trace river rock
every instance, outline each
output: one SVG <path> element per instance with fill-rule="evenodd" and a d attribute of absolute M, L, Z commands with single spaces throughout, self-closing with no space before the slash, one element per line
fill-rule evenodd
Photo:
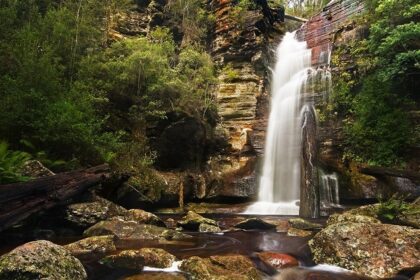
<path fill-rule="evenodd" d="M 111 267 L 118 268 L 136 269 L 141 270 L 144 266 L 148 266 L 160 268 L 166 268 L 171 267 L 176 257 L 162 249 L 156 248 L 143 248 L 139 250 L 124 250 L 117 254 L 108 256 L 104 258 L 100 261 L 101 263 Z"/>
<path fill-rule="evenodd" d="M 102 198 L 96 197 L 94 202 L 89 202 L 73 204 L 67 206 L 65 212 L 66 212 L 65 219 L 83 228 L 85 228 L 93 225 L 100 221 L 106 220 L 112 217 L 117 216 L 123 216 L 128 213 L 126 209 L 112 202 Z"/>
<path fill-rule="evenodd" d="M 242 229 L 250 230 L 250 229 L 269 230 L 275 229 L 276 227 L 276 225 L 269 223 L 261 219 L 257 218 L 251 218 L 240 222 L 235 225 L 234 226 L 234 227 Z"/>
<path fill-rule="evenodd" d="M 200 232 L 217 233 L 223 231 L 217 226 L 206 224 L 200 224 L 198 231 Z"/>
<path fill-rule="evenodd" d="M 379 220 L 373 217 L 369 216 L 354 214 L 348 213 L 344 213 L 342 214 L 334 214 L 329 217 L 327 221 L 327 226 L 338 223 L 350 222 L 359 223 L 369 223 L 367 224 L 374 223 L 381 223 Z"/>
<path fill-rule="evenodd" d="M 305 230 L 294 228 L 293 229 L 292 227 L 287 230 L 287 234 L 288 236 L 299 237 L 307 237 L 311 235 L 312 233 L 311 231 Z"/>
<path fill-rule="evenodd" d="M 67 250 L 60 246 L 45 240 L 30 242 L 16 248 L 12 251 L 0 258 L 0 279 L 4 280 L 19 279 L 25 280 L 46 279 L 56 280 L 65 279 L 80 280 L 87 279 L 87 275 L 80 261 L 71 255 Z"/>
<path fill-rule="evenodd" d="M 365 277 L 352 273 L 347 273 L 343 272 L 339 273 L 328 271 L 308 269 L 299 267 L 290 268 L 282 269 L 279 274 L 274 277 L 273 276 L 273 280 L 372 280 L 371 278 Z"/>
<path fill-rule="evenodd" d="M 298 260 L 295 258 L 287 254 L 285 254 L 274 252 L 263 252 L 257 254 L 258 256 L 263 262 L 277 270 L 284 269 L 284 268 L 298 266 L 299 264 Z"/>
<path fill-rule="evenodd" d="M 347 222 L 333 224 L 320 231 L 314 237 L 309 243 L 315 262 L 336 265 L 370 277 L 377 278 L 392 277 L 399 271 L 406 268 L 416 267 L 420 265 L 420 254 L 418 246 L 419 242 L 420 230 L 414 229 L 407 227 L 395 225 L 374 223 L 362 223 Z"/>
<path fill-rule="evenodd" d="M 190 230 L 199 230 L 200 225 L 205 224 L 207 225 L 218 226 L 217 222 L 211 219 L 207 218 L 204 217 L 192 211 L 188 211 L 187 215 L 182 218 L 183 219 L 178 222 L 178 225 L 185 229 Z"/>
<path fill-rule="evenodd" d="M 110 220 L 117 220 L 134 221 L 138 223 L 139 224 L 150 224 L 162 227 L 166 227 L 166 225 L 159 217 L 152 213 L 145 211 L 141 209 L 131 209 L 126 212 L 124 216 L 116 216 L 111 218 Z"/>
<path fill-rule="evenodd" d="M 106 256 L 106 257 L 100 260 L 100 263 L 112 268 L 129 269 L 141 271 L 143 269 L 144 265 L 144 257 L 139 254 L 137 250 L 124 250 L 117 254 L 113 255 Z"/>
<path fill-rule="evenodd" d="M 301 218 L 293 218 L 288 220 L 291 227 L 298 229 L 307 230 L 312 230 L 321 229 L 322 227 L 322 225 L 317 223 L 310 222 Z"/>
<path fill-rule="evenodd" d="M 115 241 L 115 236 L 111 235 L 105 235 L 103 236 L 94 236 L 86 238 L 64 246 L 64 248 L 68 250 L 71 254 L 77 257 L 87 255 L 104 256 L 108 253 L 116 250 Z"/>
<path fill-rule="evenodd" d="M 195 256 L 183 261 L 180 267 L 182 271 L 190 273 L 194 279 L 201 280 L 206 280 L 210 279 L 215 280 L 227 280 L 231 279 L 240 280 L 247 280 L 262 279 L 258 271 L 255 267 L 251 260 L 246 257 L 238 255 L 231 256 L 214 256 L 207 258 L 202 258 Z"/>
<path fill-rule="evenodd" d="M 137 239 L 142 240 L 147 239 L 151 240 L 162 239 L 175 240 L 180 239 L 189 238 L 190 236 L 174 230 L 160 227 L 152 225 L 139 224 L 133 221 L 127 221 L 114 220 L 110 221 L 102 221 L 87 229 L 84 233 L 85 236 L 113 235 L 121 239 Z"/>

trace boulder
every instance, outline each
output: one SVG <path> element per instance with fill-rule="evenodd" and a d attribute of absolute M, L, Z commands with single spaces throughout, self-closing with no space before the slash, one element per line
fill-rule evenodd
<path fill-rule="evenodd" d="M 109 267 L 112 268 L 126 269 L 135 270 L 141 271 L 143 269 L 144 265 L 144 260 L 143 256 L 139 255 L 137 250 L 124 250 L 119 253 L 115 255 L 110 255 L 100 260 L 100 263 Z"/>
<path fill-rule="evenodd" d="M 216 227 L 218 226 L 217 222 L 211 219 L 206 218 L 192 211 L 188 211 L 187 215 L 182 218 L 183 219 L 178 222 L 178 225 L 185 229 L 190 230 L 199 230 L 200 225 L 204 224 L 209 225 L 215 226 Z"/>
<path fill-rule="evenodd" d="M 30 242 L 16 248 L 0 258 L 0 278 L 5 280 L 14 279 L 30 280 L 41 279 L 49 279 L 53 280 L 66 279 L 78 280 L 87 279 L 87 275 L 80 261 L 71 255 L 69 251 L 60 246 L 45 240 Z"/>
<path fill-rule="evenodd" d="M 215 280 L 227 280 L 231 279 L 240 280 L 249 280 L 262 279 L 261 275 L 255 267 L 251 260 L 246 257 L 238 255 L 233 255 L 231 256 L 213 256 L 208 258 L 192 257 L 183 261 L 180 267 L 182 271 L 190 273 L 194 279 L 201 280 L 206 280 L 210 279 Z"/>
<path fill-rule="evenodd" d="M 152 213 L 139 209 L 129 209 L 124 216 L 118 216 L 111 218 L 111 220 L 115 219 L 119 220 L 117 219 L 128 221 L 134 221 L 138 223 L 139 224 L 150 224 L 162 227 L 166 227 L 166 225 L 159 217 Z"/>
<path fill-rule="evenodd" d="M 247 230 L 253 229 L 264 230 L 271 230 L 276 228 L 276 225 L 269 223 L 261 219 L 257 218 L 251 218 L 240 222 L 235 225 L 234 226 L 234 227 Z"/>
<path fill-rule="evenodd" d="M 392 277 L 400 270 L 413 267 L 420 266 L 419 250 L 418 246 L 420 230 L 402 226 L 376 223 L 365 223 L 346 222 L 332 224 L 319 232 L 314 237 L 309 243 L 315 262 L 336 265 L 361 274 L 374 278 Z"/>
<path fill-rule="evenodd" d="M 293 229 L 292 227 L 287 230 L 287 234 L 288 236 L 301 237 L 307 237 L 311 235 L 312 233 L 311 231 L 305 230 L 294 228 Z"/>
<path fill-rule="evenodd" d="M 113 221 L 102 221 L 98 223 L 87 229 L 84 233 L 85 236 L 113 235 L 121 239 L 134 239 L 147 240 L 166 239 L 170 240 L 175 239 L 175 240 L 180 239 L 189 238 L 190 236 L 174 230 L 150 225 L 139 224 L 133 221 L 111 220 Z"/>
<path fill-rule="evenodd" d="M 285 268 L 290 267 L 298 266 L 299 264 L 298 260 L 295 258 L 287 254 L 285 254 L 274 252 L 262 252 L 257 254 L 259 259 L 260 259 L 265 263 L 271 267 L 277 270 L 280 270 Z"/>
<path fill-rule="evenodd" d="M 223 231 L 217 226 L 206 224 L 200 224 L 199 228 L 198 229 L 199 233 L 200 232 L 217 233 Z"/>
<path fill-rule="evenodd" d="M 292 218 L 294 219 L 289 219 L 289 223 L 291 227 L 298 229 L 307 230 L 312 230 L 321 229 L 322 227 L 322 225 L 317 223 L 310 222 L 301 218 Z"/>
<path fill-rule="evenodd" d="M 338 272 L 322 270 L 316 270 L 307 268 L 297 267 L 290 268 L 282 269 L 279 274 L 274 277 L 273 276 L 273 280 L 373 280 L 370 278 L 361 276 L 353 273 L 349 273 L 344 271 L 342 272 Z"/>
<path fill-rule="evenodd" d="M 94 236 L 86 238 L 64 246 L 64 248 L 68 250 L 71 254 L 77 257 L 88 255 L 94 255 L 100 257 L 102 257 L 111 252 L 116 251 L 115 240 L 115 236 L 111 235 L 105 235 L 103 236 Z"/>
<path fill-rule="evenodd" d="M 175 257 L 175 256 L 162 249 L 158 248 L 143 248 L 139 250 L 138 249 L 138 254 L 142 256 L 143 256 L 144 260 L 145 266 L 148 266 L 160 268 L 166 268 L 171 267 L 176 258 Z"/>
<path fill-rule="evenodd" d="M 143 248 L 139 250 L 123 250 L 117 254 L 108 256 L 102 259 L 100 262 L 110 267 L 117 268 L 124 268 L 128 269 L 141 270 L 144 266 L 148 266 L 160 268 L 166 268 L 171 267 L 176 257 L 162 249 L 156 248 Z"/>
<path fill-rule="evenodd" d="M 376 223 L 381 223 L 379 220 L 373 217 L 369 216 L 354 214 L 348 213 L 344 213 L 342 214 L 334 214 L 329 217 L 327 221 L 327 226 L 337 223 L 353 222 L 358 223 L 369 223 L 367 224 Z"/>
<path fill-rule="evenodd" d="M 126 209 L 103 198 L 96 197 L 94 202 L 88 202 L 82 203 L 72 204 L 66 207 L 65 213 L 65 218 L 72 223 L 80 227 L 85 228 L 93 225 L 100 221 L 106 220 L 111 218 L 111 217 L 124 215 L 128 212 Z"/>

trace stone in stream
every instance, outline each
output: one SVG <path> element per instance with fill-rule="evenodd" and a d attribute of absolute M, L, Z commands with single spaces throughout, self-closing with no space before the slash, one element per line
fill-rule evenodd
<path fill-rule="evenodd" d="M 183 261 L 180 267 L 181 270 L 190 273 L 193 279 L 202 280 L 228 280 L 232 279 L 239 280 L 253 280 L 262 279 L 260 274 L 250 259 L 244 256 L 238 255 L 232 255 L 230 256 L 212 256 L 208 258 L 202 258 L 195 256 L 189 258 Z"/>
<path fill-rule="evenodd" d="M 324 263 L 339 266 L 364 275 L 375 278 L 393 277 L 401 270 L 420 266 L 420 259 L 419 242 L 420 230 L 408 227 L 395 225 L 375 223 L 365 223 L 346 222 L 342 223 L 336 223 L 328 226 L 315 235 L 313 239 L 309 241 L 309 245 L 316 263 Z"/>
<path fill-rule="evenodd" d="M 175 240 L 188 238 L 192 236 L 170 229 L 160 227 L 152 225 L 139 224 L 133 221 L 110 220 L 108 221 L 102 221 L 85 230 L 84 235 L 88 237 L 91 236 L 109 235 L 113 235 L 121 239 L 128 239 L 151 240 L 164 239 L 171 240 Z"/>
<path fill-rule="evenodd" d="M 125 216 L 124 216 L 126 220 L 132 220 L 137 222 L 140 224 L 150 224 L 162 227 L 166 227 L 166 225 L 159 217 L 152 213 L 145 211 L 141 209 L 130 209 L 126 214 Z"/>
<path fill-rule="evenodd" d="M 71 254 L 77 257 L 88 255 L 94 255 L 99 257 L 103 257 L 108 253 L 112 252 L 116 250 L 115 241 L 115 236 L 111 235 L 106 235 L 102 236 L 94 236 L 86 238 L 64 246 L 64 248 L 68 250 Z"/>
<path fill-rule="evenodd" d="M 201 232 L 206 233 L 204 232 L 211 233 L 217 233 L 223 231 L 217 226 L 206 224 L 200 224 L 198 231 Z"/>
<path fill-rule="evenodd" d="M 272 279 L 275 280 L 373 280 L 370 278 L 364 277 L 356 274 L 348 273 L 338 273 L 329 271 L 315 270 L 297 267 L 288 268 L 281 270 L 281 272 Z"/>
<path fill-rule="evenodd" d="M 304 230 L 291 227 L 287 230 L 287 234 L 288 236 L 299 237 L 307 237 L 311 235 L 313 233 L 310 231 Z"/>
<path fill-rule="evenodd" d="M 217 222 L 211 219 L 207 218 L 204 217 L 192 211 L 188 211 L 187 215 L 182 218 L 183 219 L 178 222 L 178 225 L 185 229 L 189 230 L 193 230 L 195 231 L 199 230 L 200 226 L 200 225 L 204 224 L 218 227 L 218 226 Z"/>
<path fill-rule="evenodd" d="M 100 197 L 96 197 L 94 202 L 89 202 L 72 204 L 66 207 L 65 212 L 65 219 L 78 226 L 84 228 L 86 228 L 95 224 L 100 221 L 106 220 L 112 217 L 117 216 L 123 216 L 128 213 L 126 209 L 112 202 Z"/>
<path fill-rule="evenodd" d="M 156 248 L 143 248 L 139 250 L 124 250 L 117 254 L 108 256 L 103 259 L 99 262 L 113 268 L 124 268 L 128 269 L 141 270 L 145 266 L 149 266 L 159 268 L 166 268 L 171 267 L 176 257 L 162 249 Z"/>
<path fill-rule="evenodd" d="M 371 223 L 369 224 L 376 223 L 381 223 L 379 220 L 373 217 L 362 215 L 348 213 L 345 213 L 341 214 L 334 214 L 329 217 L 327 221 L 327 226 L 337 223 L 351 222 L 360 223 Z"/>
<path fill-rule="evenodd" d="M 298 229 L 307 230 L 312 230 L 321 229 L 322 227 L 322 225 L 317 223 L 313 223 L 308 221 L 301 218 L 293 218 L 288 220 L 291 227 Z"/>
<path fill-rule="evenodd" d="M 257 254 L 258 258 L 268 265 L 277 270 L 280 270 L 285 268 L 290 267 L 298 266 L 299 264 L 298 260 L 295 258 L 287 254 L 285 254 L 274 252 L 262 252 Z"/>
<path fill-rule="evenodd" d="M 276 227 L 276 225 L 269 223 L 261 219 L 257 218 L 251 218 L 240 222 L 235 225 L 234 226 L 234 227 L 247 230 L 250 229 L 269 230 L 275 229 Z"/>
<path fill-rule="evenodd" d="M 10 252 L 0 257 L 0 279 L 4 280 L 19 279 L 25 280 L 46 279 L 56 280 L 63 279 L 82 280 L 87 279 L 87 275 L 81 262 L 73 256 L 67 250 L 60 246 L 48 241 L 41 240 L 27 243 L 16 248 Z"/>

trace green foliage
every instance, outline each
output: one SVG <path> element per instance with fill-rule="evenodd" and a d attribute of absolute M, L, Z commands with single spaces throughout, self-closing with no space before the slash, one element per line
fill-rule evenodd
<path fill-rule="evenodd" d="M 180 22 L 181 29 L 183 33 L 183 37 L 182 46 L 197 45 L 202 45 L 204 40 L 206 39 L 207 33 L 214 26 L 215 20 L 215 16 L 207 11 L 205 1 L 195 0 L 169 0 L 166 6 L 167 11 L 171 14 L 173 19 Z"/>
<path fill-rule="evenodd" d="M 416 1 L 408 0 L 399 1 L 389 0 L 368 1 L 369 11 L 362 17 L 357 19 L 358 25 L 366 25 L 370 27 L 369 36 L 365 39 L 349 45 L 336 51 L 332 59 L 333 64 L 341 69 L 339 76 L 335 75 L 333 96 L 334 110 L 348 113 L 344 115 L 345 121 L 346 145 L 346 156 L 373 165 L 385 165 L 389 166 L 403 164 L 408 146 L 415 142 L 415 131 L 410 121 L 409 111 L 415 108 L 412 100 L 416 98 L 416 91 L 419 85 L 419 52 L 418 48 L 420 31 L 420 24 L 416 20 L 420 10 Z"/>
<path fill-rule="evenodd" d="M 413 205 L 408 203 L 404 201 L 404 197 L 396 194 L 393 195 L 393 196 L 386 201 L 380 201 L 379 207 L 377 213 L 379 219 L 384 222 L 390 222 L 388 223 L 396 222 L 399 216 L 403 215 L 405 213 L 409 212 L 414 209 Z"/>
<path fill-rule="evenodd" d="M 0 141 L 0 184 L 14 183 L 15 182 L 25 181 L 29 179 L 29 177 L 23 176 L 21 173 L 21 169 L 23 166 L 30 158 L 29 154 L 19 151 L 13 151 L 9 150 L 8 144 L 4 141 Z"/>
<path fill-rule="evenodd" d="M 239 24 L 239 26 L 244 27 L 247 19 L 247 12 L 250 10 L 256 9 L 256 3 L 252 0 L 238 0 L 235 5 L 232 9 L 231 16 L 235 23 L 235 24 Z"/>
<path fill-rule="evenodd" d="M 221 72 L 225 77 L 226 81 L 230 82 L 233 81 L 238 78 L 240 74 L 237 70 L 233 68 L 232 64 L 228 63 L 230 64 L 225 65 L 221 71 Z"/>

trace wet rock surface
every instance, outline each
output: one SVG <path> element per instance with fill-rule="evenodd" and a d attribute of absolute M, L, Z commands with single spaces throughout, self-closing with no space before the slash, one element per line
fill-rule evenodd
<path fill-rule="evenodd" d="M 240 222 L 233 226 L 236 228 L 238 228 L 248 230 L 256 229 L 261 230 L 271 230 L 276 228 L 276 225 L 269 223 L 259 218 L 251 218 Z"/>
<path fill-rule="evenodd" d="M 295 258 L 287 254 L 285 254 L 274 252 L 263 252 L 257 254 L 259 259 L 260 259 L 265 263 L 277 270 L 280 270 L 285 268 L 290 267 L 298 266 L 299 264 L 298 260 Z"/>
<path fill-rule="evenodd" d="M 419 242 L 420 230 L 402 226 L 376 223 L 366 223 L 344 222 L 330 225 L 318 233 L 314 237 L 309 243 L 315 262 L 336 265 L 370 277 L 377 278 L 391 277 L 397 274 L 401 270 L 407 268 L 416 267 L 420 265 L 420 259 Z"/>
<path fill-rule="evenodd" d="M 251 260 L 246 257 L 237 255 L 238 256 L 213 256 L 208 258 L 192 257 L 183 261 L 181 265 L 181 270 L 190 273 L 194 279 L 203 280 L 213 279 L 214 280 L 226 280 L 230 279 L 247 280 L 251 280 L 262 279 L 260 274 L 253 264 Z"/>
<path fill-rule="evenodd" d="M 73 204 L 67 206 L 65 211 L 66 213 L 65 219 L 80 227 L 84 227 L 85 228 L 93 225 L 100 221 L 106 220 L 112 217 L 117 216 L 125 215 L 128 211 L 126 209 L 114 203 L 103 198 L 97 197 L 94 202 L 89 202 Z"/>
<path fill-rule="evenodd" d="M 175 256 L 174 256 L 162 249 L 156 248 L 143 248 L 139 250 L 124 250 L 114 255 L 110 255 L 104 258 L 99 262 L 113 268 L 123 268 L 137 270 L 141 270 L 145 266 L 149 266 L 159 268 L 166 268 L 170 267 L 175 259 Z"/>
<path fill-rule="evenodd" d="M 322 227 L 322 225 L 317 223 L 315 223 L 305 220 L 301 218 L 293 218 L 288 220 L 291 227 L 298 229 L 307 230 L 312 230 L 321 229 Z"/>
<path fill-rule="evenodd" d="M 112 252 L 116 250 L 115 241 L 115 236 L 111 235 L 105 235 L 103 236 L 94 236 L 90 237 L 65 245 L 64 248 L 68 250 L 72 255 L 77 256 L 85 256 L 87 255 L 92 256 L 92 255 L 100 257 L 100 256 L 104 256 L 108 253 Z"/>
<path fill-rule="evenodd" d="M 370 224 L 377 223 L 381 223 L 378 219 L 374 218 L 374 217 L 356 214 L 348 213 L 345 213 L 341 214 L 334 214 L 329 217 L 327 221 L 327 226 L 334 224 L 341 223 L 351 222 L 358 223 L 366 223 Z"/>
<path fill-rule="evenodd" d="M 140 225 L 133 221 L 126 221 L 114 220 L 112 221 L 102 221 L 87 229 L 84 233 L 85 236 L 113 235 L 121 239 L 134 239 L 147 240 L 166 239 L 170 240 L 175 239 L 182 239 L 190 237 L 190 236 L 174 230 L 155 226 L 153 225 L 146 225 L 142 224 Z"/>
<path fill-rule="evenodd" d="M 306 237 L 311 235 L 312 233 L 311 231 L 305 230 L 294 228 L 290 228 L 287 230 L 287 234 L 288 236 L 301 237 Z"/>
<path fill-rule="evenodd" d="M 200 230 L 200 226 L 203 229 L 207 228 L 204 226 L 209 226 L 218 227 L 218 225 L 216 221 L 208 218 L 206 218 L 192 211 L 188 211 L 187 215 L 182 218 L 178 223 L 178 225 L 185 229 L 190 230 Z M 206 227 L 209 228 L 211 227 Z"/>
<path fill-rule="evenodd" d="M 60 246 L 48 241 L 41 240 L 30 242 L 16 248 L 12 251 L 0 258 L 0 279 L 8 280 L 15 279 L 29 280 L 42 279 L 69 279 L 80 280 L 87 279 L 87 275 L 80 261 L 71 255 L 69 251 Z"/>
<path fill-rule="evenodd" d="M 118 216 L 113 218 L 117 219 L 121 219 L 127 221 L 134 221 L 138 223 L 139 224 L 149 224 L 158 226 L 162 227 L 166 227 L 166 225 L 159 217 L 152 213 L 145 211 L 141 209 L 131 209 L 126 212 L 124 216 Z"/>

